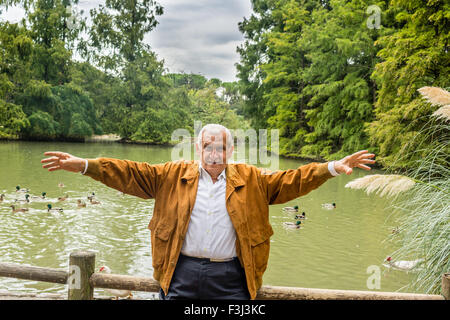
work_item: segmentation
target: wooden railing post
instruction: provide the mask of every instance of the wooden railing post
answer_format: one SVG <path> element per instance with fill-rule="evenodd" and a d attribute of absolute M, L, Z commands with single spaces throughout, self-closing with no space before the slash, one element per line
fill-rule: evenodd
<path fill-rule="evenodd" d="M 442 284 L 441 288 L 442 290 L 442 294 L 446 300 L 450 300 L 450 273 L 444 273 L 442 277 Z"/>
<path fill-rule="evenodd" d="M 94 288 L 90 284 L 89 280 L 95 269 L 95 253 L 87 251 L 77 251 L 70 254 L 69 262 L 68 293 L 68 300 L 92 300 L 93 298 Z"/>

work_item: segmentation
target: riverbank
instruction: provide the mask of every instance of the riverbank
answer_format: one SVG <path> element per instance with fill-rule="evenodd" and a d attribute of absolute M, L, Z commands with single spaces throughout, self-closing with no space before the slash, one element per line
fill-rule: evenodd
<path fill-rule="evenodd" d="M 91 142 L 100 143 L 104 142 L 113 143 L 119 143 L 123 144 L 155 146 L 172 147 L 177 144 L 164 143 L 163 144 L 143 141 L 135 141 L 127 139 L 122 138 L 116 134 L 106 134 L 104 135 L 94 135 L 90 137 L 84 139 L 84 141 L 78 140 L 64 140 L 66 139 L 58 140 L 31 140 L 18 138 L 16 139 L 0 139 L 0 141 L 29 141 L 33 142 L 40 141 L 51 141 L 74 142 L 86 142 L 90 143 Z M 295 160 L 311 162 L 326 162 L 329 160 L 319 157 L 306 157 L 291 155 L 280 155 L 281 158 Z M 375 164 L 371 164 L 371 168 L 379 170 L 386 170 L 380 163 L 376 162 Z M 268 151 L 268 152 L 270 156 L 270 151 Z M 194 139 L 191 140 L 194 141 Z"/>

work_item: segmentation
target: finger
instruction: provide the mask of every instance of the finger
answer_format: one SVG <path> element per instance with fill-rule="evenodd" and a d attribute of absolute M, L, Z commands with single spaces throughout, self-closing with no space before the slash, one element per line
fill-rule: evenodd
<path fill-rule="evenodd" d="M 363 150 L 359 151 L 355 153 L 352 155 L 350 156 L 353 157 L 359 157 L 359 156 L 368 152 L 368 150 Z"/>
<path fill-rule="evenodd" d="M 43 169 L 57 166 L 59 166 L 59 163 L 57 162 L 52 162 L 47 164 L 46 164 L 41 167 L 45 168 Z"/>
<path fill-rule="evenodd" d="M 363 154 L 358 157 L 359 159 L 372 158 L 376 155 L 374 154 Z"/>
<path fill-rule="evenodd" d="M 69 156 L 69 154 L 64 152 L 50 151 L 52 152 L 44 152 L 44 155 L 51 156 L 55 156 L 61 158 L 68 158 Z"/>
<path fill-rule="evenodd" d="M 367 166 L 362 164 L 358 164 L 357 167 L 359 167 L 359 168 L 367 170 L 371 170 L 371 168 Z"/>
<path fill-rule="evenodd" d="M 48 171 L 54 171 L 59 170 L 62 168 L 59 166 L 55 166 L 50 168 L 49 167 Z"/>
<path fill-rule="evenodd" d="M 372 164 L 376 162 L 376 160 L 368 159 L 362 159 L 357 162 L 361 163 L 364 163 L 369 164 L 367 163 L 372 163 Z"/>
<path fill-rule="evenodd" d="M 60 159 L 57 157 L 49 157 L 51 158 L 42 159 L 41 162 L 42 163 L 50 162 L 51 161 L 56 161 Z"/>

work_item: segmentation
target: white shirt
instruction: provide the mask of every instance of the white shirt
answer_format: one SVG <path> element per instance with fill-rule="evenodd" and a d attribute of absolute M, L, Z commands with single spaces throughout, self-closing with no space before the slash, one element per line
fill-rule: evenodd
<path fill-rule="evenodd" d="M 236 233 L 226 208 L 226 173 L 225 168 L 220 174 L 215 184 L 208 172 L 199 164 L 199 181 L 195 203 L 192 211 L 186 235 L 181 251 L 182 254 L 195 257 L 219 259 L 225 259 L 235 257 L 236 255 L 235 243 L 236 239 Z"/>
<path fill-rule="evenodd" d="M 203 258 L 224 259 L 235 257 L 236 255 L 235 243 L 236 239 L 236 233 L 226 208 L 226 168 L 221 172 L 216 183 L 213 183 L 212 179 L 208 172 L 201 165 L 199 161 L 199 180 L 195 203 L 191 215 L 186 235 L 181 251 L 184 255 Z M 337 176 L 334 166 L 334 161 L 328 162 L 328 169 L 333 176 Z M 82 174 L 85 174 L 88 165 L 86 160 L 86 165 Z"/>

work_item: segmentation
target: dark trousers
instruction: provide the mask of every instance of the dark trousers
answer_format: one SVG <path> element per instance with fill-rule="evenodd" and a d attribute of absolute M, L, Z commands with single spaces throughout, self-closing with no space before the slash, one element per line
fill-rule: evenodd
<path fill-rule="evenodd" d="M 247 300 L 250 298 L 245 277 L 245 272 L 237 258 L 226 262 L 211 262 L 207 259 L 188 257 L 180 254 L 170 285 L 167 296 L 161 288 L 159 294 L 161 300 L 190 299 L 220 299 Z"/>

